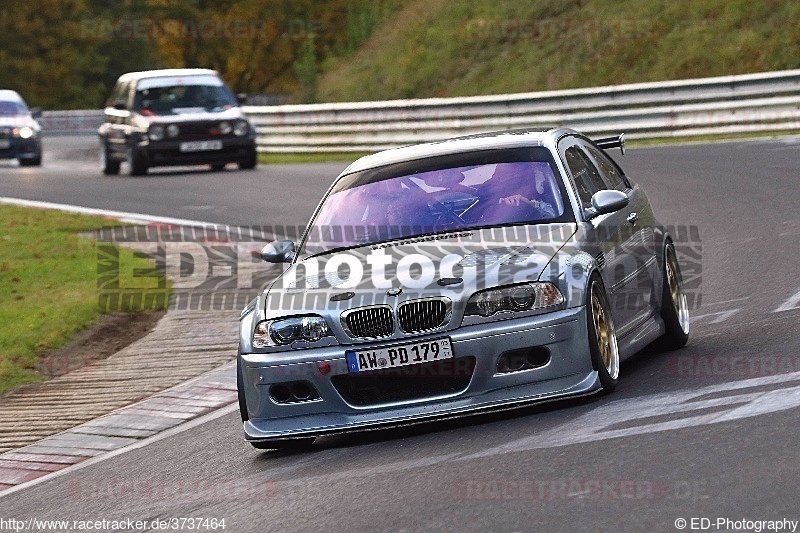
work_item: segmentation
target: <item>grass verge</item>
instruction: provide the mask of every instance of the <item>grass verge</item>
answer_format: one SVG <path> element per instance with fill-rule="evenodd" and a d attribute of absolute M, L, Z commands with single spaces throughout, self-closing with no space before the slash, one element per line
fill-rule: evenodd
<path fill-rule="evenodd" d="M 259 153 L 258 160 L 260 164 L 284 164 L 307 163 L 347 162 L 351 162 L 363 156 L 370 154 L 372 152 L 356 152 L 350 153 L 342 152 L 320 153 Z"/>
<path fill-rule="evenodd" d="M 38 381 L 42 378 L 37 370 L 40 357 L 49 351 L 64 346 L 103 313 L 98 303 L 98 251 L 95 240 L 78 234 L 120 224 L 101 217 L 92 217 L 49 210 L 0 205 L 0 295 L 0 372 L 0 394 L 20 384 Z M 118 248 L 119 282 L 123 287 L 126 279 L 142 269 L 153 270 L 151 261 L 135 254 L 131 249 Z M 159 287 L 152 290 L 162 292 L 165 307 L 170 284 L 164 280 L 153 284 Z M 115 311 L 138 312 L 130 304 Z"/>

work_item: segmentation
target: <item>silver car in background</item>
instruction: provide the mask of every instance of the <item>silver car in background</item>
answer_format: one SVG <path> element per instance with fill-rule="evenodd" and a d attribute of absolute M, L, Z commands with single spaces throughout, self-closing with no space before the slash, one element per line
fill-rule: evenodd
<path fill-rule="evenodd" d="M 304 446 L 323 435 L 404 425 L 613 390 L 619 378 L 620 361 L 660 338 L 669 349 L 685 345 L 689 331 L 688 305 L 673 244 L 668 232 L 657 221 L 644 193 L 605 152 L 612 147 L 624 148 L 623 136 L 593 141 L 572 130 L 562 128 L 484 134 L 385 151 L 355 161 L 333 182 L 299 241 L 276 241 L 266 246 L 261 255 L 266 261 L 289 264 L 284 273 L 242 311 L 237 372 L 240 408 L 246 440 L 258 449 Z"/>
<path fill-rule="evenodd" d="M 23 99 L 15 90 L 0 90 L 0 159 L 17 159 L 21 166 L 41 166 L 42 160 L 41 127 L 37 120 L 41 115 L 41 110 L 37 108 L 29 109 Z"/>

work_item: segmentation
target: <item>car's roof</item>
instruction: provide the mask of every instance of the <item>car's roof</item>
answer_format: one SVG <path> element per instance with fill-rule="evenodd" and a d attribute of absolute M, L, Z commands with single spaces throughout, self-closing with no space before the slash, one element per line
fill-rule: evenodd
<path fill-rule="evenodd" d="M 565 133 L 577 133 L 572 130 L 564 128 L 533 128 L 529 129 L 508 130 L 463 136 L 444 140 L 390 149 L 360 158 L 351 164 L 342 174 L 348 174 L 364 170 L 407 161 L 458 153 L 463 153 L 484 150 L 511 148 L 523 146 L 545 146 L 552 143 Z"/>
<path fill-rule="evenodd" d="M 20 95 L 16 91 L 12 90 L 0 90 L 0 100 L 11 101 L 24 102 Z"/>
<path fill-rule="evenodd" d="M 183 68 L 181 69 L 165 69 L 144 71 L 132 72 L 124 74 L 120 77 L 118 81 L 127 81 L 135 79 L 155 78 L 159 77 L 182 76 L 207 75 L 219 75 L 216 71 L 210 69 L 196 68 Z"/>

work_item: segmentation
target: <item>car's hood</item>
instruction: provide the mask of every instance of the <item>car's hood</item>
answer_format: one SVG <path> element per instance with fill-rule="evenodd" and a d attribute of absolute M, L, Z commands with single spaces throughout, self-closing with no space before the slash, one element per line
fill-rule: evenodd
<path fill-rule="evenodd" d="M 0 127 L 6 128 L 29 127 L 39 132 L 40 128 L 38 122 L 28 115 L 19 115 L 17 116 L 0 116 Z"/>
<path fill-rule="evenodd" d="M 202 108 L 177 108 L 175 113 L 164 115 L 141 115 L 143 119 L 152 124 L 159 123 L 171 123 L 194 122 L 210 121 L 231 120 L 242 118 L 244 117 L 239 107 L 233 107 L 225 110 L 210 112 Z"/>
<path fill-rule="evenodd" d="M 477 290 L 514 283 L 537 280 L 551 259 L 576 231 L 575 223 L 555 224 L 484 229 L 407 239 L 350 249 L 309 258 L 290 267 L 272 284 L 265 299 L 267 314 L 276 316 L 290 311 L 294 313 L 309 312 L 334 299 L 355 294 L 338 302 L 347 307 L 383 303 L 394 304 L 404 300 L 436 295 L 445 295 L 454 300 L 465 300 Z"/>

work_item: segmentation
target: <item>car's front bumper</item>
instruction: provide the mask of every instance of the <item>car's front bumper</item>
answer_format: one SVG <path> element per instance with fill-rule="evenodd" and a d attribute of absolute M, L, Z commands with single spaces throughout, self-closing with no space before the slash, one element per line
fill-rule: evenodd
<path fill-rule="evenodd" d="M 404 425 L 520 406 L 527 404 L 589 394 L 600 389 L 600 383 L 590 361 L 585 309 L 581 307 L 538 316 L 464 327 L 445 333 L 409 339 L 450 337 L 455 358 L 474 357 L 474 369 L 465 388 L 451 393 L 370 405 L 356 405 L 346 400 L 330 378 L 349 374 L 344 350 L 352 346 L 337 346 L 279 354 L 242 354 L 240 358 L 243 386 L 249 418 L 244 424 L 245 439 L 252 441 L 264 441 L 315 436 Z M 545 346 L 551 354 L 547 363 L 537 368 L 502 374 L 496 372 L 498 358 L 504 351 Z M 297 380 L 309 381 L 319 394 L 317 399 L 297 403 L 276 403 L 268 393 L 272 385 Z M 330 372 L 323 375 L 318 366 L 326 361 L 330 366 Z M 359 350 L 388 344 L 375 343 L 370 345 L 358 345 Z"/>
<path fill-rule="evenodd" d="M 172 166 L 202 164 L 211 164 L 244 161 L 253 156 L 255 149 L 255 139 L 247 137 L 242 138 L 208 139 L 205 140 L 222 140 L 222 148 L 218 150 L 207 150 L 188 152 L 184 152 L 180 150 L 181 141 L 169 141 L 149 142 L 143 150 L 149 166 Z"/>
<path fill-rule="evenodd" d="M 35 137 L 27 139 L 14 137 L 10 138 L 4 138 L 0 139 L 0 159 L 33 159 L 41 156 L 41 143 L 39 138 Z"/>

